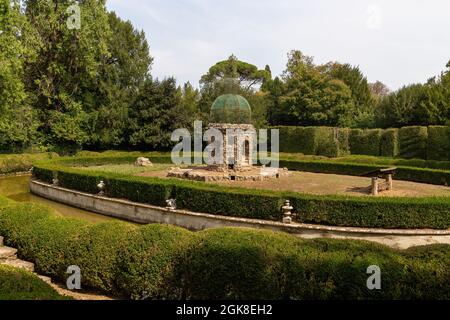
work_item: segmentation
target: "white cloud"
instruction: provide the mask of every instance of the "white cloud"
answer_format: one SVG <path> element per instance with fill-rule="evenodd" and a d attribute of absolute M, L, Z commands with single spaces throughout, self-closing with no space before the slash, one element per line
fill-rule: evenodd
<path fill-rule="evenodd" d="M 450 21 L 448 17 L 450 2 L 446 0 L 339 0 L 193 0 L 109 0 L 108 6 L 124 18 L 132 21 L 134 26 L 145 31 L 151 47 L 151 53 L 155 58 L 153 73 L 156 77 L 174 76 L 181 82 L 189 81 L 195 85 L 212 64 L 228 57 L 231 53 L 262 68 L 269 63 L 274 74 L 280 74 L 285 67 L 287 51 L 300 48 L 305 54 L 315 56 L 317 63 L 323 63 L 333 60 L 359 65 L 370 81 L 380 80 L 394 89 L 411 82 L 422 82 L 443 70 L 450 57 Z"/>

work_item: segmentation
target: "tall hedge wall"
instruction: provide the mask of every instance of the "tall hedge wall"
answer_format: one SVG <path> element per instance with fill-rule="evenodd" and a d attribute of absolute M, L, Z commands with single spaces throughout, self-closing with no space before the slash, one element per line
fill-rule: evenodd
<path fill-rule="evenodd" d="M 428 127 L 412 126 L 398 129 L 357 129 L 322 127 L 276 127 L 280 132 L 280 152 L 291 153 L 302 153 L 308 155 L 320 155 L 330 157 L 342 156 L 347 154 L 381 156 L 386 157 L 398 157 L 408 159 L 450 160 L 450 126 L 432 126 Z"/>
<path fill-rule="evenodd" d="M 427 154 L 427 158 L 431 160 L 450 160 L 450 126 L 429 126 L 428 129 L 428 137 Z"/>
<path fill-rule="evenodd" d="M 400 157 L 408 159 L 411 158 L 427 159 L 427 146 L 428 132 L 427 127 L 411 126 L 407 127 L 400 128 L 399 133 L 399 143 Z"/>
<path fill-rule="evenodd" d="M 271 129 L 279 129 L 280 145 L 280 152 L 299 153 L 314 155 L 321 155 L 331 157 L 339 156 L 339 144 L 335 133 L 335 129 L 330 127 L 274 127 Z"/>
<path fill-rule="evenodd" d="M 380 156 L 387 157 L 397 157 L 399 152 L 398 141 L 398 129 L 385 129 L 387 130 L 383 130 L 381 137 L 380 146 Z"/>
<path fill-rule="evenodd" d="M 382 131 L 381 129 L 351 129 L 349 138 L 350 152 L 351 154 L 372 155 L 376 156 L 380 155 L 380 151 Z"/>

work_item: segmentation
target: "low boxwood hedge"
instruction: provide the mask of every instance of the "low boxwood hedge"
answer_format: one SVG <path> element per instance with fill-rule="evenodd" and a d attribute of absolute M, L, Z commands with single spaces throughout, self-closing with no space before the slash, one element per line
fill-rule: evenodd
<path fill-rule="evenodd" d="M 402 251 L 363 241 L 327 239 L 306 240 L 282 233 L 261 230 L 229 228 L 211 229 L 195 233 L 172 226 L 164 225 L 130 226 L 123 223 L 105 223 L 97 225 L 65 218 L 53 218 L 43 211 L 42 207 L 16 203 L 0 210 L 0 234 L 6 236 L 5 240 L 8 245 L 19 245 L 19 256 L 26 256 L 43 272 L 64 281 L 68 275 L 62 272 L 70 265 L 80 265 L 82 277 L 82 288 L 90 288 L 138 299 L 450 299 L 450 269 L 450 245 L 437 245 L 413 248 Z M 382 290 L 368 290 L 366 283 L 368 277 L 367 268 L 375 264 L 381 268 Z M 0 270 L 0 296 L 2 279 Z"/>
<path fill-rule="evenodd" d="M 96 172 L 64 167 L 54 164 L 36 164 L 35 178 L 40 180 L 50 176 L 58 176 L 59 184 L 64 187 L 94 194 L 98 193 L 97 185 L 102 179 L 106 184 L 106 196 L 159 206 L 166 206 L 165 200 L 172 198 L 177 199 L 177 208 L 198 212 L 239 217 L 280 221 L 282 217 L 281 207 L 286 199 L 290 199 L 294 205 L 297 221 L 302 222 L 341 226 L 388 228 L 423 228 L 446 229 L 450 227 L 450 197 L 398 198 L 382 197 L 378 198 L 323 195 L 313 195 L 265 190 L 257 190 L 211 185 L 200 182 L 129 176 L 114 173 Z M 282 161 L 281 165 L 291 169 L 321 172 L 359 175 L 383 166 L 360 164 L 333 163 L 324 161 Z M 423 178 L 429 180 L 433 178 L 442 183 L 444 179 L 450 179 L 450 173 L 434 170 L 407 167 L 398 169 L 398 174 L 405 180 L 410 180 L 408 175 L 423 172 Z"/>

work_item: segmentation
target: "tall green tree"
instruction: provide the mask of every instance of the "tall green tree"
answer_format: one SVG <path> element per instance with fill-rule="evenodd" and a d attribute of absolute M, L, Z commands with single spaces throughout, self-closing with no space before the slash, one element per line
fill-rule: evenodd
<path fill-rule="evenodd" d="M 26 87 L 32 96 L 32 105 L 38 111 L 41 124 L 39 130 L 54 144 L 78 147 L 89 140 L 89 120 L 88 113 L 97 108 L 98 104 L 92 91 L 98 86 L 101 64 L 105 57 L 109 55 L 108 50 L 108 42 L 110 31 L 107 12 L 105 6 L 105 0 L 51 0 L 45 1 L 25 0 L 26 15 L 35 34 L 35 38 L 39 40 L 36 49 L 39 58 L 34 61 L 27 61 L 25 68 L 27 75 Z M 81 28 L 69 28 L 67 22 L 73 13 L 67 10 L 72 5 L 76 5 L 80 8 L 81 16 Z"/>
<path fill-rule="evenodd" d="M 0 0 L 0 151 L 19 151 L 31 146 L 35 139 L 37 126 L 32 109 L 28 104 L 28 96 L 23 82 L 24 76 L 24 60 L 30 61 L 35 59 L 34 44 L 30 35 L 30 29 L 26 19 L 21 10 L 20 1 Z"/>
<path fill-rule="evenodd" d="M 313 63 L 313 58 L 305 55 L 299 51 L 291 51 L 288 56 L 288 60 L 286 69 L 283 74 L 282 83 L 279 79 L 277 85 L 272 87 L 270 108 L 269 113 L 273 121 L 271 124 L 276 125 L 297 125 L 306 126 L 317 125 L 340 126 L 352 126 L 353 116 L 355 112 L 355 108 L 350 88 L 341 80 L 333 78 Z"/>
<path fill-rule="evenodd" d="M 98 109 L 93 110 L 90 114 L 92 129 L 90 145 L 103 149 L 114 148 L 124 144 L 126 140 L 125 134 L 128 120 L 128 112 L 134 100 L 139 94 L 145 82 L 150 76 L 150 72 L 153 60 L 149 52 L 149 46 L 143 31 L 139 31 L 134 28 L 130 21 L 123 21 L 113 12 L 107 14 L 111 31 L 107 42 L 109 55 L 103 57 L 99 70 L 100 79 L 95 92 Z"/>
<path fill-rule="evenodd" d="M 343 81 L 351 91 L 352 100 L 355 107 L 355 113 L 353 117 L 354 126 L 361 127 L 369 127 L 374 126 L 375 116 L 375 101 L 370 89 L 370 87 L 366 77 L 364 76 L 359 67 L 348 64 L 343 64 L 336 62 L 331 62 L 319 67 L 332 78 Z"/>
<path fill-rule="evenodd" d="M 253 118 L 255 126 L 259 126 L 265 123 L 266 105 L 265 95 L 258 93 L 259 89 L 271 80 L 271 74 L 270 67 L 266 66 L 264 70 L 259 70 L 256 66 L 244 61 L 238 60 L 236 56 L 232 55 L 227 60 L 221 61 L 210 67 L 207 73 L 201 77 L 200 83 L 201 87 L 201 98 L 199 101 L 199 108 L 201 116 L 201 120 L 207 122 L 209 118 L 209 111 L 212 104 L 219 95 L 223 94 L 225 89 L 221 80 L 228 77 L 237 78 L 239 81 L 238 93 L 245 97 L 251 103 L 253 111 Z"/>
<path fill-rule="evenodd" d="M 128 130 L 129 142 L 130 146 L 136 147 L 140 149 L 145 149 L 158 150 L 167 149 L 174 144 L 170 140 L 173 130 L 180 128 L 188 128 L 189 124 L 189 119 L 188 110 L 182 106 L 180 93 L 176 86 L 176 82 L 174 78 L 168 78 L 161 81 L 150 79 L 147 80 L 142 91 L 134 102 L 131 108 Z"/>

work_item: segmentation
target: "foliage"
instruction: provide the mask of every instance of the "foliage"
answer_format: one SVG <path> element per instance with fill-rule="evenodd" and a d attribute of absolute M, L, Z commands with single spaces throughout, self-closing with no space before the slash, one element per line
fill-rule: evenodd
<path fill-rule="evenodd" d="M 450 227 L 450 198 L 378 198 L 310 195 L 266 190 L 254 190 L 211 185 L 197 182 L 130 176 L 114 173 L 88 171 L 65 167 L 53 162 L 53 164 L 38 164 L 34 173 L 38 180 L 56 174 L 62 187 L 95 194 L 99 192 L 96 186 L 100 180 L 105 181 L 107 196 L 160 206 L 164 206 L 167 199 L 176 198 L 178 208 L 198 212 L 258 219 L 281 220 L 281 206 L 285 199 L 291 199 L 298 214 L 298 221 L 339 225 L 365 227 L 408 228 L 431 228 L 444 229 Z M 328 161 L 281 160 L 279 165 L 290 169 L 316 172 L 360 175 L 385 166 L 369 164 L 343 163 Z M 398 167 L 396 178 L 400 179 L 439 184 L 450 183 L 450 171 L 404 167 Z M 105 162 L 115 162 L 114 158 L 104 159 Z"/>
<path fill-rule="evenodd" d="M 29 272 L 24 270 L 3 265 L 0 265 L 0 300 L 66 300 L 69 299 L 60 295 L 49 285 L 35 275 Z"/>
<path fill-rule="evenodd" d="M 182 108 L 180 95 L 177 91 L 175 78 L 169 78 L 161 81 L 150 79 L 147 80 L 141 92 L 131 107 L 130 112 L 130 121 L 128 129 L 129 143 L 142 149 L 157 149 L 162 150 L 167 149 L 172 146 L 171 137 L 173 130 L 180 128 L 185 128 L 189 126 L 187 114 L 188 110 Z"/>
<path fill-rule="evenodd" d="M 0 155 L 0 174 L 7 174 L 19 172 L 26 172 L 31 169 L 34 162 L 52 159 L 59 157 L 56 153 L 42 153 L 40 154 L 16 154 Z"/>
<path fill-rule="evenodd" d="M 351 154 L 370 155 L 378 156 L 380 153 L 382 133 L 382 129 L 350 129 L 349 139 L 350 151 Z"/>
<path fill-rule="evenodd" d="M 402 158 L 416 158 L 427 159 L 427 149 L 428 131 L 426 127 L 411 126 L 409 127 L 402 127 L 399 131 L 399 153 Z"/>
<path fill-rule="evenodd" d="M 428 136 L 427 155 L 427 159 L 434 160 L 450 160 L 450 126 L 429 126 L 428 129 Z"/>
<path fill-rule="evenodd" d="M 287 67 L 283 75 L 283 81 L 277 80 L 273 86 L 269 86 L 272 104 L 269 105 L 272 125 L 287 125 L 318 126 L 322 125 L 331 126 L 352 126 L 351 119 L 353 115 L 355 106 L 352 97 L 351 89 L 341 80 L 334 78 L 323 72 L 321 68 L 314 65 L 312 58 L 304 55 L 299 51 L 292 51 L 288 57 Z"/>
<path fill-rule="evenodd" d="M 197 300 L 254 299 L 449 299 L 450 295 L 448 264 L 450 255 L 450 245 L 435 245 L 416 247 L 401 251 L 365 241 L 326 239 L 306 240 L 284 233 L 260 230 L 231 228 L 216 228 L 195 233 L 172 226 L 162 225 L 151 225 L 139 227 L 126 227 L 122 224 L 106 223 L 95 225 L 65 218 L 58 219 L 36 215 L 40 209 L 17 203 L 14 209 L 0 210 L 0 230 L 8 244 L 24 244 L 18 248 L 20 256 L 27 256 L 49 274 L 54 275 L 66 269 L 68 263 L 83 264 L 83 275 L 87 275 L 86 287 L 123 295 L 136 299 L 193 299 Z M 13 298 L 55 298 L 52 292 L 35 279 L 24 275 L 25 283 L 16 281 L 9 268 L 0 267 L 0 295 L 6 293 Z M 383 271 L 382 290 L 368 290 L 366 284 L 369 265 L 378 265 Z M 71 227 L 72 223 L 77 226 L 84 225 L 81 231 Z M 88 250 L 87 243 L 94 248 L 93 253 Z M 17 289 L 22 289 L 22 294 L 16 295 Z M 41 252 L 47 242 L 46 253 Z M 29 291 L 31 281 L 31 295 L 23 293 Z M 113 285 L 104 286 L 105 282 Z M 110 236 L 115 237 L 111 243 Z"/>

